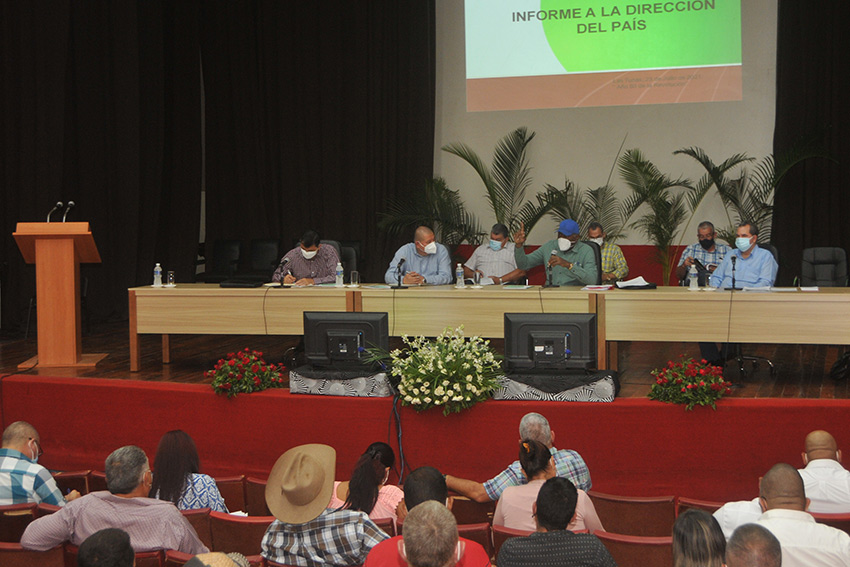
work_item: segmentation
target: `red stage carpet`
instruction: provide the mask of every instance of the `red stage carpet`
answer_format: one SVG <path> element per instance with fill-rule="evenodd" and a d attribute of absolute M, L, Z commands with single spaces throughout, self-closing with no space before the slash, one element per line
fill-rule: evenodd
<path fill-rule="evenodd" d="M 628 495 L 675 495 L 714 500 L 748 499 L 756 496 L 758 477 L 778 461 L 802 467 L 800 452 L 805 434 L 814 428 L 831 430 L 845 451 L 850 451 L 850 400 L 764 399 L 723 399 L 716 412 L 702 407 L 687 413 L 684 408 L 641 399 L 622 399 L 610 404 L 491 401 L 446 418 L 438 410 L 420 414 L 405 408 L 401 410 L 404 450 L 409 466 L 434 465 L 444 472 L 480 480 L 488 479 L 517 457 L 518 421 L 528 411 L 538 411 L 550 419 L 558 447 L 578 450 L 588 463 L 596 491 Z M 215 395 L 209 386 L 121 380 L 50 378 L 19 375 L 2 380 L 2 425 L 26 419 L 39 429 L 45 453 L 39 462 L 55 470 L 103 469 L 103 461 L 110 451 L 125 444 L 139 444 L 152 459 L 160 435 L 171 429 L 184 429 L 196 440 L 205 472 L 214 475 L 246 474 L 265 478 L 278 456 L 293 445 L 314 442 L 330 444 L 338 450 L 337 478 L 346 478 L 358 455 L 374 440 L 387 440 L 392 414 L 391 400 L 291 395 L 288 390 L 273 390 L 229 399 Z"/>

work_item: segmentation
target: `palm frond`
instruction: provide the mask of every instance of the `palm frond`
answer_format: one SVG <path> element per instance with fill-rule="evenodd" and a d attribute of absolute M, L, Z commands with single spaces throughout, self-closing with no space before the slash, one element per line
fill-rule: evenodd
<path fill-rule="evenodd" d="M 505 212 L 508 218 L 514 217 L 525 199 L 526 189 L 531 185 L 530 168 L 527 161 L 526 152 L 527 145 L 535 137 L 533 132 L 529 135 L 525 127 L 519 127 L 500 140 L 495 149 L 491 174 L 494 181 L 494 192 L 498 199 L 500 208 Z M 503 218 L 498 222 L 504 222 Z"/>

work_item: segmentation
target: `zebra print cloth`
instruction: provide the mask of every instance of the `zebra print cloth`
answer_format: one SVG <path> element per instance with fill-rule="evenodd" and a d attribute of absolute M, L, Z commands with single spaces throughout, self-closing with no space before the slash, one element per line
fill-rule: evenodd
<path fill-rule="evenodd" d="M 305 394 L 339 396 L 366 397 L 393 397 L 393 391 L 385 372 L 366 376 L 344 379 L 333 379 L 317 377 L 308 377 L 292 369 L 290 373 L 290 393 L 295 394 Z"/>
<path fill-rule="evenodd" d="M 567 401 L 598 402 L 612 402 L 615 397 L 615 385 L 614 380 L 610 375 L 599 380 L 570 389 L 554 393 L 545 392 L 532 386 L 503 377 L 500 378 L 500 386 L 494 393 L 493 398 L 503 400 Z"/>

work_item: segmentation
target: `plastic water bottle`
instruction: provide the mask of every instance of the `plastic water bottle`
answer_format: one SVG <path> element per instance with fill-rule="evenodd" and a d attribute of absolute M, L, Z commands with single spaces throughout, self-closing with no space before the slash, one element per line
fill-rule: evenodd
<path fill-rule="evenodd" d="M 456 288 L 465 288 L 464 277 L 464 272 L 463 267 L 461 263 L 457 263 L 456 270 Z"/>
<path fill-rule="evenodd" d="M 162 287 L 162 269 L 160 263 L 155 263 L 154 274 L 153 287 Z"/>
<path fill-rule="evenodd" d="M 335 285 L 337 287 L 344 287 L 344 270 L 342 265 L 339 261 L 336 266 L 336 270 L 335 272 L 336 276 Z"/>
<path fill-rule="evenodd" d="M 689 272 L 689 289 L 694 290 L 699 289 L 698 280 L 698 275 L 695 265 L 691 265 Z"/>

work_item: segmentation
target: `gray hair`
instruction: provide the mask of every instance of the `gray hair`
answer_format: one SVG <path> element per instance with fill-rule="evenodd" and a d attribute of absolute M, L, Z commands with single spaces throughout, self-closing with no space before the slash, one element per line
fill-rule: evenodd
<path fill-rule="evenodd" d="M 552 445 L 551 430 L 548 420 L 540 414 L 532 412 L 525 415 L 521 420 L 519 427 L 519 434 L 521 439 L 531 439 L 542 443 L 548 447 Z"/>
<path fill-rule="evenodd" d="M 414 567 L 446 567 L 456 565 L 456 550 L 459 537 L 455 518 L 444 504 L 431 500 L 422 503 L 414 507 L 405 518 L 403 537 L 408 564 Z"/>
<path fill-rule="evenodd" d="M 771 532 L 762 526 L 750 523 L 742 525 L 735 530 L 727 544 L 726 553 L 726 562 L 729 567 L 780 567 L 782 555 L 780 542 Z"/>
<path fill-rule="evenodd" d="M 715 227 L 712 222 L 708 221 L 702 221 L 698 226 L 698 230 L 700 229 L 709 228 L 712 232 L 713 234 L 715 231 Z"/>
<path fill-rule="evenodd" d="M 132 445 L 122 447 L 112 452 L 105 461 L 105 472 L 107 488 L 112 494 L 129 494 L 143 482 L 144 475 L 149 469 L 149 464 L 147 456 L 141 448 Z"/>
<path fill-rule="evenodd" d="M 2 447 L 6 448 L 15 445 L 25 443 L 31 438 L 39 439 L 38 433 L 32 425 L 24 421 L 17 421 L 7 426 L 2 435 Z"/>

